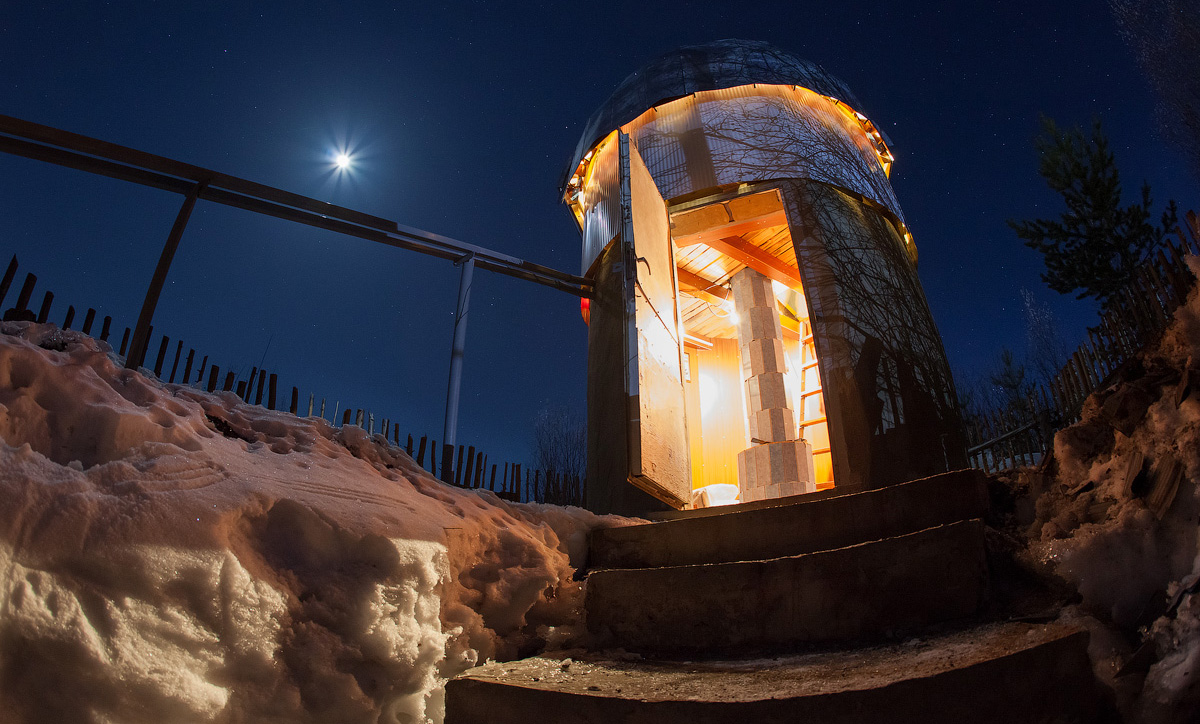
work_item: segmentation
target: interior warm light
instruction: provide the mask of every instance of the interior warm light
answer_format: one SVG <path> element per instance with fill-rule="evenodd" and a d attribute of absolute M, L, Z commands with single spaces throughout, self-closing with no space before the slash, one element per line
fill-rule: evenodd
<path fill-rule="evenodd" d="M 726 299 L 722 305 L 722 309 L 725 309 L 727 321 L 731 324 L 736 325 L 740 322 L 740 318 L 733 303 L 733 302 L 731 297 Z"/>
<path fill-rule="evenodd" d="M 738 499 L 739 490 L 737 485 L 729 484 L 711 484 L 694 490 L 693 494 L 693 498 L 703 491 L 708 493 L 708 506 L 712 507 L 735 504 L 739 502 Z"/>
<path fill-rule="evenodd" d="M 711 411 L 717 403 L 720 396 L 720 391 L 718 382 L 709 374 L 701 372 L 698 377 L 701 414 L 705 415 Z"/>

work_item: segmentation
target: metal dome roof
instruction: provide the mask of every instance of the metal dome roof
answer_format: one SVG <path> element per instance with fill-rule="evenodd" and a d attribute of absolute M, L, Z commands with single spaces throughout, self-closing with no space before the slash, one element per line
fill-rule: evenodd
<path fill-rule="evenodd" d="M 860 105 L 845 83 L 815 64 L 761 41 L 726 39 L 698 45 L 680 47 L 661 56 L 627 77 L 589 119 L 561 182 L 562 189 L 583 155 L 603 137 L 656 105 L 700 91 L 717 90 L 755 83 L 782 85 L 797 85 L 846 102 L 853 108 L 862 112 Z"/>

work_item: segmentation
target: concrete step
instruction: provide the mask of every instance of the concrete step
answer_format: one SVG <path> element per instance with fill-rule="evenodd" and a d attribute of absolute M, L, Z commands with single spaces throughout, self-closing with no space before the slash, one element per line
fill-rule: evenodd
<path fill-rule="evenodd" d="M 898 645 L 761 660 L 687 662 L 538 658 L 476 667 L 446 684 L 446 724 L 524 724 L 535 721 L 563 724 L 671 724 L 781 724 L 785 722 L 820 722 L 824 724 L 1000 724 L 1032 722 L 1094 722 L 1099 700 L 1087 653 L 1087 632 L 1068 625 L 1003 623 Z"/>
<path fill-rule="evenodd" d="M 681 566 L 593 571 L 587 579 L 585 604 L 587 627 L 599 645 L 646 653 L 725 651 L 869 639 L 976 614 L 986 593 L 987 575 L 982 521 L 974 519 L 849 547 L 765 560 Z"/>
<path fill-rule="evenodd" d="M 962 470 L 880 489 L 837 495 L 832 491 L 735 506 L 681 512 L 676 519 L 653 523 L 596 530 L 589 536 L 589 568 L 644 568 L 769 559 L 843 547 L 904 534 L 944 524 L 983 516 L 987 506 L 987 489 L 982 473 L 972 470 Z"/>

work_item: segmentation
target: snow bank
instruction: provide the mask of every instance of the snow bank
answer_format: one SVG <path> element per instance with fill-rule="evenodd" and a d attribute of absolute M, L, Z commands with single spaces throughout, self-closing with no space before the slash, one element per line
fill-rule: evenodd
<path fill-rule="evenodd" d="M 584 553 L 586 531 L 602 520 L 580 509 L 506 503 L 487 491 L 461 490 L 437 482 L 402 452 L 356 427 L 334 428 L 319 418 L 302 419 L 244 404 L 231 393 L 207 394 L 124 370 L 105 343 L 48 325 L 4 322 L 0 327 L 0 712 L 0 721 L 160 722 L 164 721 L 417 722 L 442 718 L 441 683 L 482 659 L 512 657 L 570 641 L 579 628 L 581 590 L 571 578 Z"/>
<path fill-rule="evenodd" d="M 1044 474 L 1025 470 L 1016 485 L 1029 488 L 1037 505 L 1025 531 L 1033 558 L 1069 582 L 1079 593 L 1082 610 L 1093 616 L 1093 656 L 1099 675 L 1113 687 L 1127 719 L 1148 722 L 1194 721 L 1200 707 L 1200 559 L 1200 298 L 1194 288 L 1187 304 L 1181 307 L 1160 342 L 1125 368 L 1116 382 L 1087 398 L 1080 422 L 1057 433 L 1051 466 Z"/>

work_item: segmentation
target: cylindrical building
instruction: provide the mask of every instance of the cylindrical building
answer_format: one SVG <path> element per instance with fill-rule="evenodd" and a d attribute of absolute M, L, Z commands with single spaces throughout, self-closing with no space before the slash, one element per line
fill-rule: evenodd
<path fill-rule="evenodd" d="M 726 40 L 672 51 L 627 78 L 589 121 L 564 178 L 563 194 L 583 233 L 582 272 L 596 284 L 589 308 L 588 431 L 588 506 L 596 511 L 638 513 L 666 504 L 676 507 L 783 497 L 836 486 L 882 486 L 967 465 L 949 368 L 916 272 L 917 253 L 887 176 L 893 160 L 885 139 L 844 84 L 819 67 L 761 42 Z"/>

